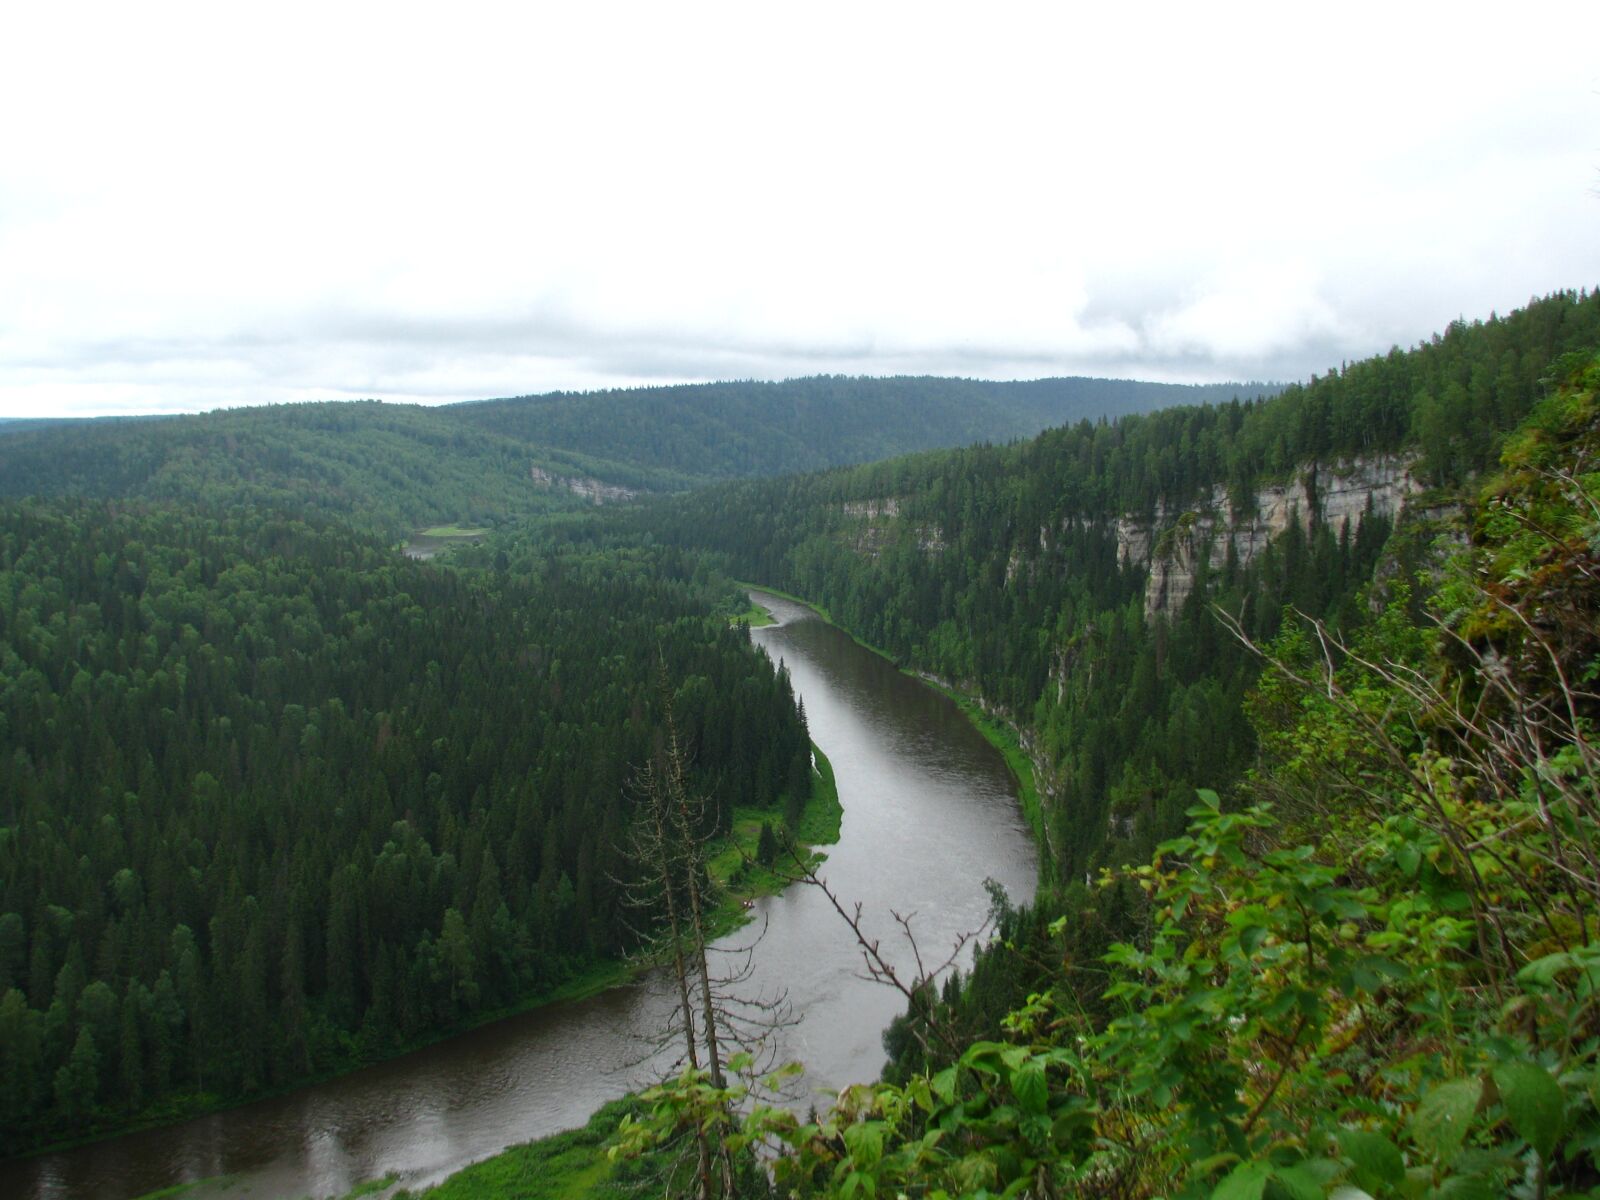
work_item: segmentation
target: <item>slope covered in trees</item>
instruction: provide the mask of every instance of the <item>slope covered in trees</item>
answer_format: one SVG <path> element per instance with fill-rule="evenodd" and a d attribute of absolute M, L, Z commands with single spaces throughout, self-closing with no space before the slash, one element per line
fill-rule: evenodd
<path fill-rule="evenodd" d="M 1048 850 L 1058 888 L 1080 887 L 1086 871 L 1144 857 L 1180 827 L 1196 786 L 1228 784 L 1248 762 L 1256 744 L 1241 704 L 1259 669 L 1255 660 L 1210 614 L 1211 603 L 1241 615 L 1246 633 L 1261 639 L 1275 635 L 1286 605 L 1345 626 L 1389 536 L 1389 519 L 1375 512 L 1338 524 L 1320 519 L 1313 480 L 1308 513 L 1248 560 L 1224 549 L 1197 564 L 1200 584 L 1178 610 L 1153 618 L 1146 609 L 1147 567 L 1126 549 L 1128 530 L 1144 530 L 1158 554 L 1222 488 L 1224 520 L 1250 517 L 1260 488 L 1366 456 L 1388 454 L 1411 460 L 1419 482 L 1448 490 L 1491 463 L 1506 430 L 1531 408 L 1556 357 L 1600 341 L 1600 293 L 1557 294 L 1502 318 L 1455 324 L 1427 344 L 1352 365 L 1269 400 L 1184 408 L 1052 430 L 1027 443 L 932 453 L 805 477 L 728 484 L 618 518 L 658 539 L 721 552 L 732 572 L 818 601 L 853 632 L 907 665 L 950 679 L 1004 708 L 1026 729 L 1047 788 Z"/>
<path fill-rule="evenodd" d="M 860 461 L 930 446 L 1008 439 L 1078 416 L 1139 410 L 1189 394 L 1234 393 L 1231 386 L 1197 389 L 1123 381 L 1049 380 L 1019 385 L 924 379 L 808 379 L 779 384 L 723 384 L 530 398 L 430 408 L 369 402 L 290 405 L 157 419 L 24 424 L 0 440 L 0 497 L 79 496 L 311 511 L 393 537 L 437 524 L 491 525 L 591 502 L 566 485 L 596 480 L 622 492 L 671 492 L 717 478 L 771 474 Z"/>
<path fill-rule="evenodd" d="M 145 421 L 104 420 L 21 430 L 0 441 L 0 497 L 67 496 L 180 503 L 247 512 L 260 507 L 315 514 L 397 538 L 415 528 L 454 522 L 472 526 L 490 524 L 550 507 L 572 498 L 538 487 L 529 472 L 536 460 L 556 470 L 582 471 L 563 459 L 533 453 L 524 445 L 457 424 L 426 408 L 370 403 L 330 403 L 229 411 Z"/>
<path fill-rule="evenodd" d="M 527 442 L 674 472 L 699 481 L 784 474 L 876 460 L 919 450 L 1030 436 L 1049 426 L 1145 411 L 1172 405 L 1254 396 L 1278 389 L 1266 384 L 1170 385 L 1125 380 L 1059 378 L 1015 383 L 928 377 L 877 378 L 825 376 L 770 383 L 750 381 L 524 397 L 455 406 L 453 414 L 466 423 Z"/>
<path fill-rule="evenodd" d="M 466 571 L 409 563 L 382 542 L 298 515 L 219 516 L 121 505 L 29 502 L 0 504 L 0 1079 L 0 1154 L 205 1097 L 227 1099 L 355 1063 L 550 989 L 589 965 L 627 950 L 648 914 L 621 912 L 634 771 L 658 753 L 662 707 L 670 702 L 693 753 L 691 786 L 707 798 L 707 826 L 725 826 L 732 803 L 771 805 L 810 786 L 810 746 L 786 676 L 751 646 L 745 629 L 711 613 L 713 597 L 678 553 L 661 550 L 590 556 L 549 552 L 528 572 Z"/>
<path fill-rule="evenodd" d="M 1503 471 L 1468 495 L 1469 542 L 1416 575 L 1404 570 L 1371 587 L 1344 632 L 1298 615 L 1256 649 L 1266 666 L 1248 705 L 1257 753 L 1227 798 L 1202 787 L 1184 814 L 1188 829 L 1162 842 L 1142 865 L 1109 870 L 1083 907 L 1028 934 L 1015 913 L 984 964 L 1008 958 L 1031 992 L 958 1052 L 908 1071 L 901 1082 L 854 1089 L 820 1120 L 745 1104 L 745 1096 L 690 1075 L 646 1094 L 647 1112 L 618 1131 L 624 1148 L 657 1150 L 710 1127 L 739 1147 L 762 1142 L 779 1190 L 796 1196 L 955 1195 L 1262 1197 L 1595 1196 L 1600 1172 L 1600 751 L 1593 741 L 1600 710 L 1600 355 L 1566 353 L 1549 376 L 1556 387 L 1503 449 Z M 1141 914 L 1091 954 L 1076 924 L 1105 918 L 1131 894 Z M 925 1027 L 962 1021 L 961 1003 L 928 1001 L 915 1016 Z"/>

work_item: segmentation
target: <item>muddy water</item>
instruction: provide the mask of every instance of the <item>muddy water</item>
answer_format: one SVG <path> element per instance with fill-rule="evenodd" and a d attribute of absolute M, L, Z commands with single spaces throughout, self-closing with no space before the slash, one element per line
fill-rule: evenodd
<path fill-rule="evenodd" d="M 0 1164 L 0 1196 L 125 1198 L 192 1181 L 217 1180 L 185 1195 L 241 1197 L 337 1196 L 362 1180 L 394 1174 L 412 1187 L 433 1182 L 512 1143 L 581 1124 L 596 1106 L 646 1081 L 651 1035 L 671 1005 L 662 979 L 650 976 L 602 995 L 509 1019 L 372 1068 L 253 1105 L 32 1160 Z M 926 958 L 942 958 L 960 932 L 980 925 L 989 904 L 982 880 L 992 876 L 1016 899 L 1031 898 L 1037 862 L 1004 761 L 945 698 L 900 673 L 797 604 L 758 594 L 781 622 L 752 636 L 789 669 L 816 740 L 833 763 L 845 812 L 841 842 L 831 849 L 822 874 L 848 907 L 861 902 L 867 929 L 904 964 L 910 953 L 897 937 L 892 911 L 908 916 Z M 804 1089 L 835 1088 L 874 1077 L 884 1061 L 880 1033 L 899 1007 L 893 992 L 862 979 L 860 955 L 848 931 L 820 891 L 800 886 L 756 905 L 765 933 L 753 948 L 746 994 L 783 1000 L 800 1021 L 775 1035 L 777 1056 L 805 1061 Z M 748 929 L 725 940 L 732 947 L 750 943 Z"/>

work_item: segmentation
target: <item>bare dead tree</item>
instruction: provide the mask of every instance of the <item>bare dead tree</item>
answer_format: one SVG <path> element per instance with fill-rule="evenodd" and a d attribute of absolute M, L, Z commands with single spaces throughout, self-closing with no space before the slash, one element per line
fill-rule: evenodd
<path fill-rule="evenodd" d="M 1294 666 L 1251 639 L 1234 616 L 1215 610 L 1234 636 L 1284 679 L 1321 695 L 1369 738 L 1368 751 L 1391 779 L 1398 775 L 1422 803 L 1424 818 L 1448 848 L 1472 903 L 1481 958 L 1498 978 L 1516 968 L 1515 943 L 1474 859 L 1483 854 L 1531 897 L 1565 896 L 1564 913 L 1545 904 L 1536 913 L 1548 937 L 1563 947 L 1591 938 L 1591 916 L 1600 910 L 1600 850 L 1592 834 L 1600 814 L 1599 754 L 1591 738 L 1600 694 L 1571 676 L 1569 661 L 1524 604 L 1479 586 L 1478 601 L 1504 614 L 1521 635 L 1522 657 L 1536 659 L 1540 671 L 1513 670 L 1495 647 L 1474 642 L 1447 622 L 1434 619 L 1441 639 L 1467 670 L 1460 676 L 1435 676 L 1415 666 L 1370 655 L 1306 613 L 1295 613 L 1316 640 L 1318 659 L 1312 667 Z M 1535 810 L 1521 820 L 1477 838 L 1453 814 L 1456 795 L 1507 797 L 1532 793 Z M 1347 692 L 1339 670 L 1347 663 L 1359 668 L 1401 701 L 1376 716 Z M 1374 810 L 1389 803 L 1382 788 L 1357 777 L 1343 782 Z M 1391 728 L 1396 718 L 1408 722 L 1418 753 L 1396 741 Z M 1516 837 L 1536 824 L 1546 836 L 1540 842 Z M 1560 881 L 1556 890 L 1541 885 L 1536 875 Z M 1550 681 L 1545 687 L 1529 684 L 1535 673 Z M 1592 566 L 1579 562 L 1576 568 L 1592 578 Z"/>
<path fill-rule="evenodd" d="M 883 950 L 881 939 L 873 936 L 863 927 L 864 906 L 858 902 L 849 908 L 819 873 L 819 862 L 802 853 L 790 837 L 784 836 L 781 849 L 794 867 L 789 879 L 817 888 L 850 930 L 862 957 L 864 979 L 889 987 L 901 995 L 912 1013 L 922 1013 L 923 1021 L 911 1023 L 911 1031 L 925 1054 L 931 1050 L 930 1035 L 949 1053 L 958 1057 L 963 1047 L 956 1032 L 921 1004 L 938 980 L 954 968 L 967 946 L 985 933 L 993 925 L 990 917 L 976 930 L 960 933 L 947 956 L 929 967 L 911 925 L 917 913 L 889 912 L 913 958 L 914 970 L 908 980 Z"/>
<path fill-rule="evenodd" d="M 753 1064 L 772 1063 L 776 1030 L 794 1022 L 785 995 L 766 997 L 750 993 L 755 949 L 766 926 L 741 945 L 714 947 L 710 922 L 714 902 L 708 868 L 710 838 L 705 797 L 690 784 L 690 754 L 678 728 L 663 665 L 660 672 L 663 703 L 659 743 L 651 758 L 637 769 L 632 785 L 636 812 L 629 839 L 630 856 L 639 870 L 624 892 L 631 908 L 642 916 L 641 942 L 669 964 L 675 996 L 674 1013 L 658 1046 L 681 1040 L 682 1054 L 676 1059 L 704 1077 L 716 1093 L 729 1091 L 729 1064 L 742 1054 Z M 704 1200 L 731 1195 L 735 1189 L 735 1162 L 715 1127 L 732 1128 L 734 1115 L 723 1102 L 710 1122 L 696 1121 L 691 1129 L 697 1194 Z"/>

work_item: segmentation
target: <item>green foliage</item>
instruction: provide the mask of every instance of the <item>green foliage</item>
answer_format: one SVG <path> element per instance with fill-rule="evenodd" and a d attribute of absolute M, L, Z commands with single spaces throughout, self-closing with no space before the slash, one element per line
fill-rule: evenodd
<path fill-rule="evenodd" d="M 1600 294 L 1556 294 L 1500 319 L 1457 324 L 1422 346 L 1353 364 L 1269 400 L 1186 407 L 1051 430 L 1031 441 L 919 455 L 811 476 L 730 484 L 608 519 L 606 536 L 632 536 L 717 551 L 732 574 L 785 589 L 823 607 L 844 627 L 898 662 L 976 694 L 1022 727 L 1048 803 L 1044 845 L 1058 896 L 1100 867 L 1146 859 L 1159 842 L 1179 830 L 1195 785 L 1232 786 L 1255 752 L 1255 735 L 1242 705 L 1259 674 L 1258 661 L 1211 616 L 1212 604 L 1241 615 L 1244 631 L 1258 640 L 1274 636 L 1287 605 L 1346 629 L 1363 619 L 1359 597 L 1385 553 L 1391 522 L 1370 513 L 1344 528 L 1309 515 L 1245 564 L 1225 546 L 1195 553 L 1196 586 L 1187 603 L 1153 621 L 1144 614 L 1147 573 L 1139 556 L 1124 553 L 1129 529 L 1178 545 L 1205 518 L 1253 517 L 1259 487 L 1307 475 L 1312 501 L 1343 462 L 1377 454 L 1421 457 L 1423 475 L 1451 488 L 1490 463 L 1504 432 L 1535 403 L 1553 358 L 1600 340 Z M 1421 394 L 1449 398 L 1435 429 L 1418 420 Z"/>
<path fill-rule="evenodd" d="M 1198 388 L 1104 380 L 1058 380 L 1012 385 L 957 380 L 822 378 L 773 384 L 735 383 L 536 397 L 429 408 L 368 401 L 277 406 L 146 420 L 25 424 L 0 436 L 0 498 L 67 495 L 313 512 L 398 539 L 423 526 L 441 537 L 592 503 L 581 490 L 597 480 L 625 491 L 678 491 L 709 480 L 826 467 L 925 448 L 1021 436 L 1055 423 L 1234 393 L 1232 385 Z"/>
<path fill-rule="evenodd" d="M 532 445 L 557 447 L 586 456 L 665 471 L 695 481 L 784 474 L 881 459 L 918 450 L 1029 436 L 1049 426 L 1146 411 L 1164 406 L 1269 394 L 1277 387 L 1263 384 L 1173 385 L 1120 380 L 1073 378 L 1013 382 L 921 377 L 873 378 L 826 376 L 771 383 L 745 381 L 525 397 L 454 406 L 449 413 L 464 423 Z"/>
<path fill-rule="evenodd" d="M 442 569 L 407 561 L 382 541 L 300 519 L 28 502 L 0 506 L 0 1064 L 6 1068 L 0 1147 L 12 1152 L 81 1131 L 246 1094 L 360 1063 L 556 990 L 630 951 L 645 914 L 621 912 L 632 771 L 654 753 L 662 702 L 646 664 L 663 661 L 693 754 L 692 784 L 710 798 L 706 834 L 727 830 L 733 807 L 762 797 L 770 820 L 799 772 L 809 785 L 810 744 L 787 677 L 712 609 L 719 595 L 675 552 L 551 553 L 525 572 Z"/>
<path fill-rule="evenodd" d="M 510 1148 L 482 1163 L 465 1168 L 441 1184 L 414 1192 L 402 1191 L 396 1195 L 411 1200 L 577 1200 L 581 1197 L 597 1200 L 619 1200 L 640 1195 L 641 1186 L 655 1177 L 661 1165 L 651 1159 L 624 1165 L 620 1170 L 607 1160 L 604 1148 L 623 1120 L 638 1111 L 638 1103 L 630 1098 L 602 1105 L 583 1127 Z"/>
<path fill-rule="evenodd" d="M 1113 945 L 1102 958 L 1102 1012 L 1081 1008 L 1064 917 L 1049 928 L 1056 963 L 1040 989 L 1003 1021 L 1001 1038 L 971 1041 L 954 1062 L 849 1091 L 819 1120 L 747 1104 L 741 1122 L 714 1117 L 730 1145 L 764 1144 L 779 1189 L 797 1195 L 1300 1197 L 1593 1196 L 1600 1183 L 1600 758 L 1592 744 L 1600 669 L 1586 631 L 1560 611 L 1600 609 L 1600 509 L 1593 491 L 1595 357 L 1564 368 L 1561 396 L 1534 420 L 1543 433 L 1536 465 L 1512 445 L 1507 472 L 1481 499 L 1474 552 L 1450 565 L 1439 589 L 1440 620 L 1422 618 L 1406 589 L 1394 588 L 1385 614 L 1347 642 L 1322 625 L 1285 630 L 1268 653 L 1277 677 L 1253 706 L 1263 750 L 1241 808 L 1201 789 L 1185 833 L 1161 843 L 1147 865 L 1102 874 L 1104 894 L 1135 885 L 1147 900 L 1145 933 Z M 689 1075 L 647 1096 L 648 1115 L 619 1129 L 620 1153 L 646 1149 L 745 1101 L 739 1092 L 708 1096 L 704 1081 Z M 1525 676 L 1504 668 L 1535 644 L 1546 666 Z M 1482 568 L 1510 556 L 1535 568 L 1504 579 Z M 1497 522 L 1508 510 L 1538 519 Z"/>

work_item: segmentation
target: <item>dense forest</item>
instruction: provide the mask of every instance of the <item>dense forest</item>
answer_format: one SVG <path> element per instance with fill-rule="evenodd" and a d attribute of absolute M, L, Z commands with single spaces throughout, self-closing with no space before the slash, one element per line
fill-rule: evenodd
<path fill-rule="evenodd" d="M 636 771 L 656 753 L 666 704 L 693 750 L 691 786 L 709 799 L 706 831 L 725 825 L 733 803 L 773 806 L 810 789 L 810 744 L 786 676 L 750 645 L 746 628 L 711 613 L 718 596 L 679 553 L 664 550 L 582 556 L 549 553 L 527 571 L 467 571 L 410 563 L 382 542 L 304 514 L 207 515 L 163 507 L 29 501 L 0 505 L 0 1079 L 0 1153 L 206 1098 L 234 1098 L 364 1060 L 549 990 L 585 967 L 629 950 L 646 918 L 620 909 L 633 866 L 623 852 Z"/>
<path fill-rule="evenodd" d="M 673 472 L 703 482 L 717 479 L 771 476 L 876 460 L 919 450 L 984 442 L 1003 442 L 1082 419 L 1119 416 L 1174 405 L 1267 395 L 1282 386 L 1263 384 L 1178 385 L 1075 377 L 1013 382 L 927 377 L 872 378 L 825 376 L 771 383 L 750 381 L 524 397 L 456 406 L 451 413 L 463 422 L 526 442 Z"/>
<path fill-rule="evenodd" d="M 1600 292 L 1555 294 L 1504 317 L 1456 323 L 1426 344 L 1347 366 L 1266 400 L 1188 407 L 1050 430 L 1032 441 L 924 454 L 811 476 L 728 484 L 610 518 L 609 524 L 676 545 L 717 551 L 732 574 L 782 588 L 824 605 L 842 625 L 904 664 L 948 679 L 1008 713 L 1026 731 L 1048 793 L 1048 852 L 1057 889 L 1101 866 L 1146 859 L 1156 843 L 1180 830 L 1196 786 L 1228 786 L 1251 760 L 1256 743 L 1242 704 L 1260 669 L 1255 657 L 1214 618 L 1211 605 L 1241 615 L 1245 633 L 1260 640 L 1275 635 L 1287 606 L 1345 627 L 1361 615 L 1357 599 L 1390 539 L 1390 518 L 1372 512 L 1339 522 L 1321 519 L 1317 497 L 1352 463 L 1393 454 L 1440 500 L 1494 460 L 1507 431 L 1532 408 L 1559 356 L 1600 343 Z M 1197 585 L 1175 612 L 1148 612 L 1149 564 L 1124 552 L 1130 529 L 1150 542 L 1152 562 L 1202 516 L 1240 526 L 1254 516 L 1259 488 L 1301 479 L 1309 509 L 1246 562 L 1227 538 L 1196 563 Z M 1404 558 L 1424 552 L 1428 537 L 1416 530 L 1389 551 Z"/>
<path fill-rule="evenodd" d="M 433 525 L 493 526 L 591 502 L 584 490 L 597 481 L 613 494 L 680 491 L 709 480 L 826 467 L 930 447 L 1015 438 L 1059 421 L 1139 410 L 1198 396 L 1233 396 L 1234 384 L 1202 388 L 1071 379 L 1005 384 L 955 380 L 823 378 L 540 397 L 428 408 L 372 402 L 337 402 L 219 411 L 199 416 L 8 425 L 0 444 L 0 497 L 79 496 L 312 512 L 394 538 Z"/>
<path fill-rule="evenodd" d="M 135 421 L 109 420 L 48 426 L 12 433 L 0 440 L 0 498 L 73 496 L 206 506 L 246 513 L 261 508 L 308 513 L 398 538 L 417 528 L 454 522 L 471 526 L 490 525 L 576 501 L 568 493 L 538 487 L 529 472 L 534 464 L 556 472 L 583 474 L 585 465 L 444 419 L 434 410 L 370 402 L 294 405 Z M 623 484 L 660 483 L 623 474 Z"/>
<path fill-rule="evenodd" d="M 925 990 L 889 1035 L 892 1080 L 811 1124 L 757 1109 L 739 1133 L 737 1097 L 692 1075 L 656 1094 L 616 1136 L 636 1149 L 711 1130 L 772 1143 L 776 1176 L 792 1190 L 1306 1197 L 1353 1182 L 1369 1195 L 1498 1194 L 1520 1177 L 1529 1196 L 1594 1184 L 1596 900 L 1593 820 L 1595 409 L 1600 293 L 1561 293 L 1263 397 L 1225 391 L 1149 414 L 1162 395 L 1101 381 L 815 380 L 531 398 L 427 410 L 364 403 L 8 431 L 0 440 L 0 682 L 0 1079 L 0 1154 L 341 1069 L 535 996 L 638 944 L 622 904 L 639 872 L 624 852 L 642 764 L 660 761 L 669 711 L 712 833 L 739 802 L 784 811 L 811 785 L 807 731 L 787 680 L 728 618 L 729 577 L 801 594 L 897 661 L 974 695 L 1017 727 L 1043 794 L 1044 887 L 1031 909 L 996 900 L 1000 935 L 967 976 Z M 394 539 L 446 519 L 503 528 L 444 566 L 404 561 Z M 823 473 L 751 478 L 598 510 L 563 479 L 655 492 L 814 465 Z M 1385 480 L 1386 502 L 1344 503 L 1368 478 Z"/>
<path fill-rule="evenodd" d="M 780 1195 L 1170 1196 L 1217 1200 L 1595 1196 L 1600 1189 L 1600 762 L 1593 739 L 1600 703 L 1600 354 L 1568 353 L 1549 378 L 1556 386 L 1503 448 L 1502 470 L 1464 497 L 1469 542 L 1413 578 L 1395 577 L 1368 592 L 1357 629 L 1297 617 L 1257 648 L 1265 669 L 1249 701 L 1258 754 L 1229 797 L 1197 788 L 1182 829 L 1142 861 L 1101 875 L 1099 916 L 1132 895 L 1143 912 L 1129 931 L 1085 954 L 1076 912 L 1050 922 L 1025 945 L 1001 944 L 990 955 L 1029 959 L 1030 988 L 989 1031 L 955 1034 L 952 1052 L 896 1082 L 852 1089 L 823 1117 L 747 1104 L 745 1095 L 689 1075 L 652 1090 L 612 1136 L 629 1153 L 667 1154 L 690 1127 L 740 1146 L 759 1144 Z M 956 1006 L 927 1002 L 921 1030 L 949 1034 Z M 1009 944 L 1027 921 L 1005 915 Z"/>

